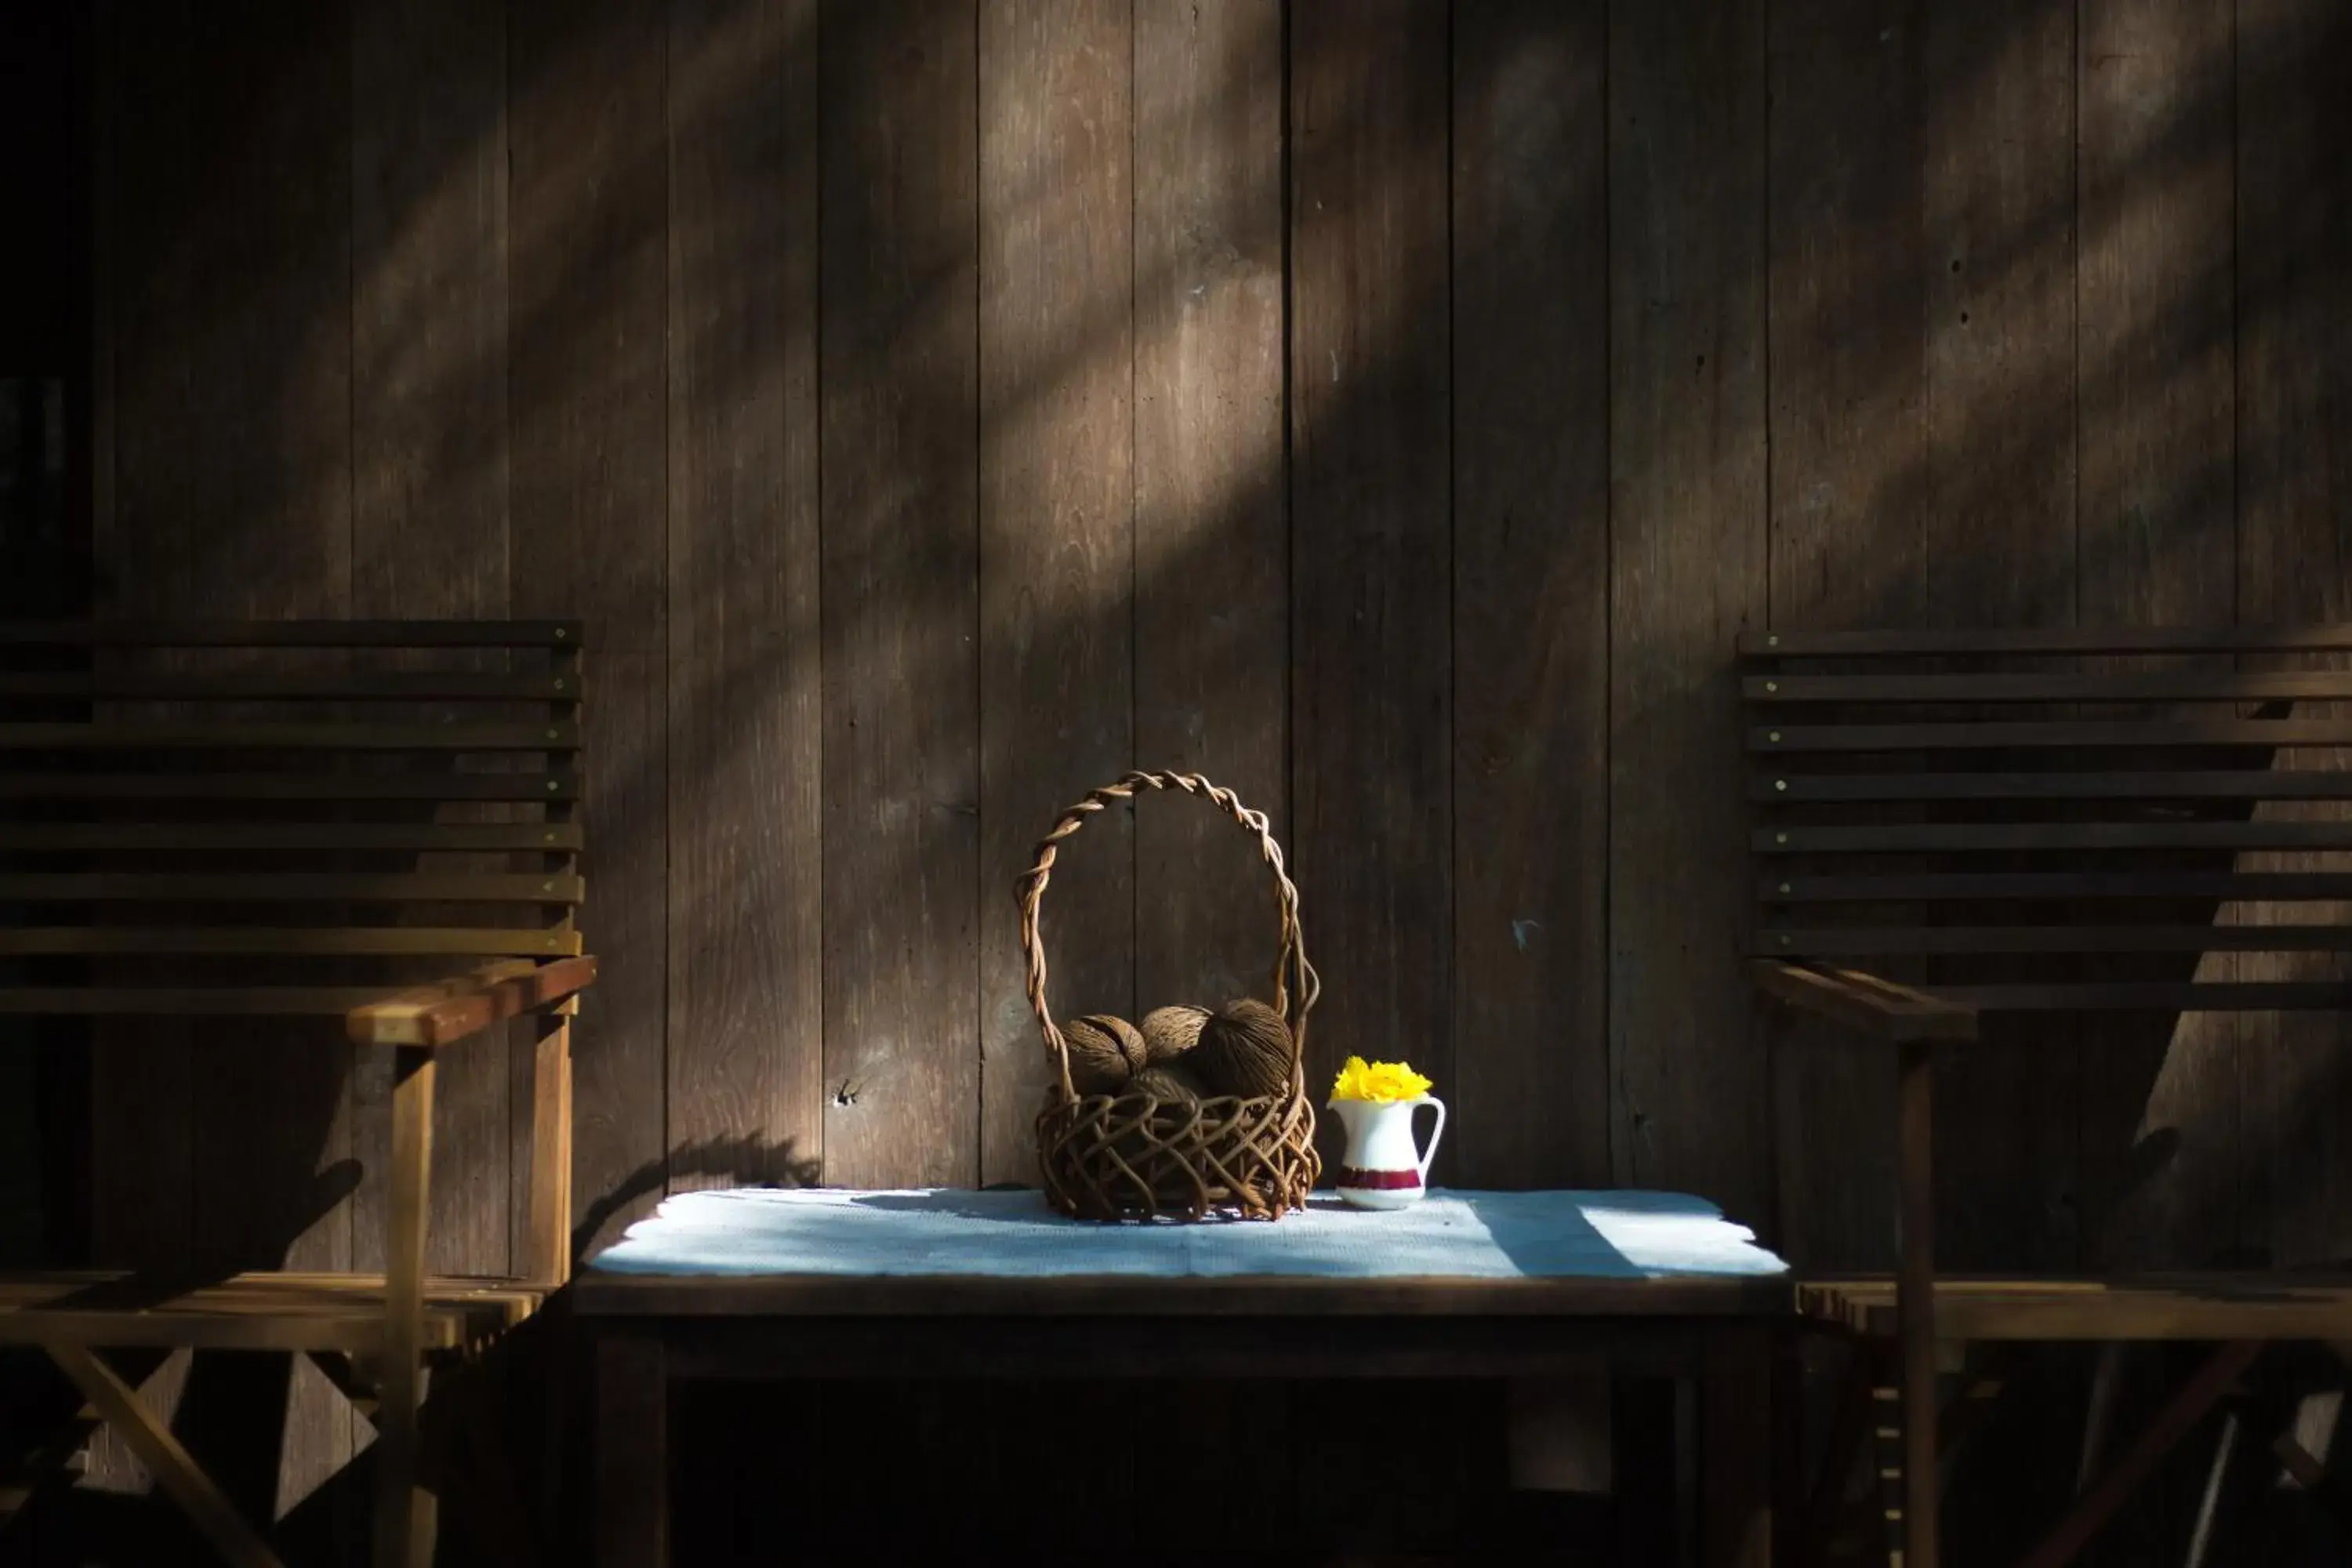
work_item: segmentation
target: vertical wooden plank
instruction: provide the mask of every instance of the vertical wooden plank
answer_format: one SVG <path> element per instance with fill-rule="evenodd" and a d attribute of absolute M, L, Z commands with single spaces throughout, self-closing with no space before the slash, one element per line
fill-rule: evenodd
<path fill-rule="evenodd" d="M 2182 0 L 2098 0 L 2083 7 L 2079 19 L 2080 363 L 2079 613 L 2085 624 L 2227 625 L 2235 612 L 2232 39 L 2227 9 Z M 2223 1016 L 2185 1015 L 2172 1029 L 2125 1018 L 2102 1026 L 2083 1052 L 2083 1252 L 2089 1267 L 2191 1265 L 2217 1262 L 2235 1242 L 2238 1147 L 2234 1022 Z"/>
<path fill-rule="evenodd" d="M 1134 308 L 1135 752 L 1140 766 L 1200 771 L 1274 817 L 1277 835 L 1288 845 L 1289 538 L 1283 445 L 1285 316 L 1283 8 L 1278 0 L 1136 0 L 1133 65 Z M 1276 937 L 1262 864 L 1225 820 L 1186 799 L 1141 802 L 1135 826 L 1135 999 L 1139 1011 L 1187 999 L 1212 1006 L 1239 995 L 1267 996 Z M 1179 1443 L 1234 1420 L 1238 1390 L 1192 1387 L 1169 1401 Z M 1258 1387 L 1245 1395 L 1277 1429 L 1292 1419 L 1289 1387 Z M 1245 1535 L 1276 1488 L 1271 1482 L 1225 1504 Z"/>
<path fill-rule="evenodd" d="M 186 528 L 171 516 L 193 485 L 194 434 L 189 410 L 191 345 L 175 325 L 187 320 L 194 298 L 190 80 L 184 64 L 191 46 L 184 6 L 116 18 L 101 46 L 108 98 L 117 111 L 109 182 L 116 266 L 112 273 L 111 395 L 104 405 L 112 465 L 110 502 L 98 517 L 96 611 L 119 618 L 160 612 L 188 592 L 179 564 Z M 184 1024 L 102 1021 L 93 1024 L 92 1149 L 93 1260 L 107 1267 L 184 1268 L 192 1236 L 191 1070 Z"/>
<path fill-rule="evenodd" d="M 668 1150 L 670 1187 L 808 1180 L 821 1150 L 819 684 L 817 629 L 815 0 L 682 0 L 670 14 L 670 616 Z"/>
<path fill-rule="evenodd" d="M 600 982 L 584 999 L 575 1037 L 575 1182 L 595 1245 L 658 1198 L 666 1178 L 663 1137 L 667 854 L 665 664 L 667 655 L 665 503 L 667 184 L 665 153 L 665 7 L 652 0 L 583 8 L 541 0 L 519 0 L 510 12 L 511 569 L 515 613 L 586 618 L 586 873 L 595 884 Z"/>
<path fill-rule="evenodd" d="M 1770 7 L 1769 249 L 1770 621 L 1777 626 L 1853 627 L 1916 625 L 1925 592 L 1925 282 L 1919 263 L 1922 216 L 1917 71 L 1920 40 L 1916 0 L 1797 0 Z M 1772 1044 L 1780 1245 L 1807 1268 L 1885 1268 L 1894 1248 L 1894 1065 L 1887 1052 L 1857 1052 L 1836 1028 L 1780 1019 Z"/>
<path fill-rule="evenodd" d="M 1048 1073 L 1025 988 L 1009 879 L 1026 867 L 1036 838 L 1086 788 L 1115 779 L 1134 764 L 1132 395 L 1133 357 L 1132 10 L 1125 0 L 985 0 L 979 19 L 981 751 L 982 1180 L 1034 1180 L 1034 1121 Z M 1057 870 L 1046 922 L 1058 1001 L 1066 1010 L 1135 1016 L 1135 877 L 1129 812 L 1099 816 Z"/>
<path fill-rule="evenodd" d="M 506 37 L 501 8 L 446 0 L 354 0 L 352 26 L 353 383 L 353 614 L 379 617 L 492 617 L 508 614 Z M 454 1092 L 450 1062 L 444 1062 L 438 1095 L 445 1110 Z"/>
<path fill-rule="evenodd" d="M 353 615 L 373 616 L 498 616 L 509 612 L 506 51 L 504 7 L 428 0 L 360 0 L 352 6 L 352 269 Z M 501 1275 L 518 1270 L 510 1221 L 516 1180 L 510 1162 L 514 1030 L 501 1026 L 446 1056 L 436 1070 L 425 1258 L 431 1273 Z M 393 1051 L 353 1052 L 352 1128 L 362 1181 L 352 1202 L 352 1265 L 388 1272 L 393 1153 Z M 353 1414 L 350 1419 L 354 1449 L 373 1444 L 378 1427 Z M 453 868 L 483 868 L 481 858 L 434 857 Z"/>
<path fill-rule="evenodd" d="M 353 614 L 363 617 L 501 616 L 509 608 L 505 40 L 500 9 L 449 0 L 359 0 L 352 9 Z M 509 1031 L 503 1028 L 447 1056 L 439 1068 L 427 1256 L 433 1272 L 499 1275 L 509 1269 Z M 390 1165 L 391 1052 L 364 1051 L 354 1064 L 354 1131 L 364 1182 L 352 1205 L 353 1256 L 358 1268 L 384 1268 L 385 1173 Z"/>
<path fill-rule="evenodd" d="M 374 1563 L 381 1568 L 429 1568 L 434 1557 L 436 1514 L 435 1493 L 418 1485 L 421 1456 L 420 1409 L 425 1388 L 423 1365 L 424 1289 L 438 1052 L 402 1047 L 394 1054 L 385 1277 L 384 1366 L 378 1417 L 372 1524 Z"/>
<path fill-rule="evenodd" d="M 1720 873 L 1746 852 L 1732 639 L 1766 615 L 1765 409 L 1765 44 L 1761 5 L 1668 1 L 1612 9 L 1609 85 L 1612 339 L 1611 1052 L 1614 1101 L 1612 1161 L 1620 1182 L 1703 1192 L 1745 1220 L 1763 1216 L 1769 1188 L 1769 1076 L 1738 963 L 1748 914 L 1741 879 Z"/>
<path fill-rule="evenodd" d="M 1450 910 L 1452 906 L 1449 263 L 1446 247 L 1448 12 L 1430 0 L 1371 0 L 1344 7 L 1301 5 L 1291 11 L 1293 665 L 1295 839 L 1310 952 L 1326 985 L 1310 1038 L 1307 1080 L 1318 1095 L 1346 1055 L 1412 1062 L 1444 1088 L 1453 1082 Z"/>
<path fill-rule="evenodd" d="M 114 617 L 156 613 L 180 595 L 182 541 L 167 512 L 191 482 L 195 433 L 188 416 L 190 344 L 173 324 L 186 320 L 194 297 L 191 85 L 184 62 L 192 45 L 185 6 L 150 6 L 104 14 L 98 47 L 102 132 L 110 128 L 104 179 L 109 266 L 98 413 L 104 457 L 93 527 L 95 613 Z M 91 1261 L 105 1268 L 186 1268 L 193 1239 L 193 1068 L 189 1026 L 180 1020 L 92 1020 L 89 1132 Z M 153 1481 L 123 1438 L 104 1426 L 93 1435 L 85 1474 L 90 1485 L 123 1493 L 151 1490 Z M 187 1358 L 178 1355 L 151 1377 L 137 1397 L 168 1422 L 183 1389 Z"/>
<path fill-rule="evenodd" d="M 1925 48 L 1926 243 L 1919 258 L 1927 286 L 1927 619 L 1938 626 L 2070 625 L 2075 613 L 2075 63 L 2074 7 L 2037 0 L 2001 0 L 1981 5 L 1928 7 Z M 2014 1017 L 1991 1021 L 1989 1049 L 1944 1051 L 1937 1061 L 1936 1144 L 1940 1262 L 1948 1268 L 2065 1268 L 2075 1256 L 2079 1173 L 2079 1063 L 2072 1022 Z"/>
<path fill-rule="evenodd" d="M 1284 299 L 1282 16 L 1277 0 L 1138 0 L 1134 47 L 1135 752 L 1142 766 L 1201 771 L 1272 816 L 1287 842 L 1288 535 L 1283 451 Z M 1187 800 L 1142 802 L 1135 828 L 1136 999 L 1139 1008 L 1266 994 L 1276 938 L 1262 865 L 1227 821 Z"/>
<path fill-rule="evenodd" d="M 1771 9 L 1769 167 L 1770 543 L 1771 612 L 1774 623 L 1812 627 L 1902 626 L 1916 619 L 1922 603 L 1923 287 L 1918 260 L 1922 222 L 1917 83 L 1917 0 L 1790 0 Z"/>
<path fill-rule="evenodd" d="M 1515 2 L 1456 9 L 1454 23 L 1453 313 L 1455 348 L 1454 663 L 1454 1112 L 1460 1119 L 1456 1180 L 1477 1187 L 1601 1186 L 1610 1183 L 1607 1030 L 1606 881 L 1608 835 L 1608 331 L 1605 138 L 1606 12 L 1600 3 Z"/>
<path fill-rule="evenodd" d="M 973 10 L 944 0 L 828 5 L 822 37 L 824 343 L 821 369 L 824 815 L 825 1180 L 841 1185 L 971 1182 L 978 1177 L 977 742 L 976 38 Z"/>
<path fill-rule="evenodd" d="M 2247 0 L 2237 7 L 2236 298 L 2239 618 L 2244 625 L 2352 619 L 2352 13 L 2323 0 Z M 2285 1014 L 2241 1019 L 2239 1067 L 2243 1107 L 2242 1246 L 2256 1260 L 2287 1268 L 2316 1265 L 2352 1249 L 2352 1078 L 2342 1053 L 2343 1017 L 2326 1014 Z M 2337 978 L 2347 972 L 2341 959 L 2277 955 L 2242 961 L 2242 978 Z M 2296 905 L 2268 919 L 2352 920 L 2352 909 Z M 2316 868 L 2319 856 L 2260 856 L 2263 869 Z M 2296 754 L 2295 765 L 2345 768 L 2352 759 L 2335 752 Z M 2337 816 L 2336 807 L 2266 806 L 2266 816 Z"/>
<path fill-rule="evenodd" d="M 525 1215 L 515 1234 L 516 1273 L 526 1279 L 562 1283 L 571 1275 L 573 1199 L 570 1180 L 572 1153 L 572 1019 L 568 1014 L 542 1017 L 536 1024 L 530 1089 L 529 1172 L 516 1173 L 525 1191 Z"/>
<path fill-rule="evenodd" d="M 601 653 L 591 647 L 585 663 L 583 718 L 588 793 L 583 805 L 588 850 L 581 864 L 594 882 L 593 942 L 601 963 L 598 982 L 583 998 L 572 1034 L 574 1219 L 580 1257 L 592 1253 L 655 1205 L 666 1187 L 667 1165 L 663 1142 L 666 889 L 664 671 L 658 657 L 636 653 Z"/>
<path fill-rule="evenodd" d="M 181 536 L 171 608 L 236 619 L 349 614 L 352 568 L 352 37 L 346 11 L 244 0 L 193 12 L 186 44 L 189 207 L 174 235 L 191 278 L 187 314 L 159 328 L 185 337 L 185 400 L 169 416 L 186 421 L 191 462 L 173 493 L 155 496 L 142 529 L 117 537 L 125 558 L 159 531 Z M 193 1026 L 192 1258 L 199 1267 L 349 1268 L 351 1214 L 333 1170 L 352 1154 L 347 1076 L 352 1054 L 331 1025 L 210 1018 Z M 320 1380 L 276 1365 L 197 1360 L 177 1414 L 184 1435 L 226 1489 L 259 1519 L 283 1517 L 343 1465 L 352 1439 L 347 1410 Z"/>

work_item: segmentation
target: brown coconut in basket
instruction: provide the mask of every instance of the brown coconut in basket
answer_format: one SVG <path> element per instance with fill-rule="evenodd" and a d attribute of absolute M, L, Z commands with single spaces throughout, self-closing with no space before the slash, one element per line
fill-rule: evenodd
<path fill-rule="evenodd" d="M 1028 998 L 1055 1069 L 1036 1127 L 1041 1173 L 1048 1199 L 1066 1215 L 1101 1220 L 1273 1218 L 1303 1206 L 1320 1170 L 1302 1066 L 1306 1023 L 1320 985 L 1304 951 L 1296 890 L 1264 816 L 1199 775 L 1138 772 L 1092 792 L 1064 814 L 1044 840 L 1018 888 Z M 1276 888 L 1278 931 L 1270 1003 L 1248 1001 L 1221 1008 L 1164 1007 L 1147 1015 L 1139 1030 L 1100 1014 L 1056 1026 L 1045 1001 L 1047 965 L 1040 931 L 1041 902 L 1061 845 L 1092 816 L 1142 792 L 1175 792 L 1208 801 L 1254 837 Z M 1136 1068 L 1129 1032 L 1144 1058 Z"/>

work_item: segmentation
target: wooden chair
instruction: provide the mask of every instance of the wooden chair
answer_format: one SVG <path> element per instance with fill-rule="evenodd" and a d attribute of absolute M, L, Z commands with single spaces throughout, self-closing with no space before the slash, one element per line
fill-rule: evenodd
<path fill-rule="evenodd" d="M 276 1563 L 269 1549 L 100 1352 L 140 1348 L 261 1349 L 310 1356 L 373 1415 L 374 1560 L 379 1568 L 422 1568 L 433 1557 L 436 1504 L 416 1481 L 425 1366 L 470 1352 L 530 1314 L 569 1272 L 570 1014 L 595 970 L 579 938 L 581 631 L 570 622 L 343 622 L 235 625 L 0 624 L 0 1014 L 339 1019 L 352 1042 L 394 1054 L 385 1274 L 252 1273 L 163 1284 L 131 1276 L 65 1272 L 0 1280 L 0 1343 L 39 1346 L 88 1400 L 79 1423 L 109 1422 L 226 1560 L 243 1568 Z M 424 1269 L 436 1054 L 526 1014 L 536 1018 L 527 1273 L 518 1279 L 428 1279 Z M 70 1435 L 47 1449 L 60 1468 L 76 1447 Z"/>
<path fill-rule="evenodd" d="M 1892 1349 L 1900 1364 L 1900 1534 L 1906 1568 L 1937 1563 L 1937 1342 L 2057 1340 L 2217 1341 L 2222 1348 L 2026 1561 L 2039 1568 L 2063 1563 L 2269 1341 L 2352 1337 L 2352 1290 L 2338 1283 L 2227 1278 L 1969 1280 L 1937 1278 L 1933 1256 L 1932 1058 L 1938 1043 L 1977 1040 L 1980 1016 L 2011 1012 L 2134 1016 L 2165 1033 L 2180 1012 L 2352 1008 L 2343 968 L 2313 975 L 2314 956 L 2352 952 L 2352 926 L 2312 910 L 2314 900 L 2352 899 L 2352 868 L 2279 858 L 2352 849 L 2352 773 L 2330 770 L 2323 748 L 2352 745 L 2350 626 L 2294 629 L 1753 633 L 1739 638 L 1756 887 L 1751 968 L 1764 994 L 1887 1046 L 1900 1058 L 1896 1113 L 1900 1239 L 1895 1278 L 1809 1282 L 1800 1292 L 1804 1310 Z M 2219 981 L 2200 967 L 2208 953 L 2275 953 L 2258 980 Z M 2274 923 L 2218 923 L 2224 906 L 2267 900 L 2299 911 Z M 1848 1442 L 1871 1425 L 1864 1408 L 1841 1426 Z M 2280 851 L 2263 868 L 2241 868 L 2246 852 Z"/>

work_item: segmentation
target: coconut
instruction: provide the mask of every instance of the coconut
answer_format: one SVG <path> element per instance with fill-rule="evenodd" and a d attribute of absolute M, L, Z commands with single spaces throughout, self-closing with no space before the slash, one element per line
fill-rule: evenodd
<path fill-rule="evenodd" d="M 1205 1020 L 1197 1044 L 1187 1058 L 1187 1064 L 1213 1093 L 1255 1098 L 1276 1096 L 1288 1092 L 1291 1076 L 1292 1039 L 1288 1026 L 1276 1010 L 1255 1000 L 1243 999 L 1229 1003 Z"/>
<path fill-rule="evenodd" d="M 1139 1027 L 1152 1064 L 1171 1063 L 1194 1048 L 1210 1014 L 1208 1009 L 1186 1004 L 1160 1007 L 1145 1016 Z"/>
<path fill-rule="evenodd" d="M 1068 1050 L 1072 1085 L 1080 1095 L 1120 1093 L 1134 1076 L 1149 1066 L 1149 1055 L 1141 1034 L 1128 1021 L 1110 1015 L 1086 1015 L 1072 1019 L 1061 1031 Z"/>

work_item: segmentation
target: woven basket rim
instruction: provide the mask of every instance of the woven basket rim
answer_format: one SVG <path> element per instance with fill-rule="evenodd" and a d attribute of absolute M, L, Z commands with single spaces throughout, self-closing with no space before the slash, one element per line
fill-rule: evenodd
<path fill-rule="evenodd" d="M 1178 792 L 1204 799 L 1257 838 L 1260 857 L 1275 880 L 1280 938 L 1272 977 L 1275 1011 L 1283 1017 L 1290 1034 L 1290 1095 L 1304 1099 L 1303 1067 L 1307 1017 L 1320 994 L 1319 979 L 1306 955 L 1297 890 L 1265 814 L 1245 806 L 1233 791 L 1193 773 L 1130 771 L 1113 784 L 1098 786 L 1065 811 L 1036 847 L 1032 865 L 1017 880 L 1026 995 L 1055 1070 L 1055 1084 L 1062 1105 L 1073 1105 L 1081 1100 L 1071 1079 L 1068 1046 L 1045 1000 L 1048 967 L 1040 924 L 1043 897 L 1061 846 L 1092 816 L 1142 792 Z"/>

